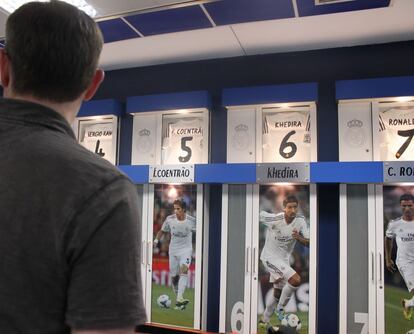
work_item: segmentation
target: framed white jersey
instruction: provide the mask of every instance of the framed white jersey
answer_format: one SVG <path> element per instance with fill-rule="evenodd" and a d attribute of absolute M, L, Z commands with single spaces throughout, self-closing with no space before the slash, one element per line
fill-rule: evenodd
<path fill-rule="evenodd" d="M 114 119 L 89 120 L 91 119 L 85 120 L 80 119 L 78 126 L 78 140 L 81 145 L 114 164 L 116 163 L 116 145 L 117 135 L 115 130 L 114 132 L 114 126 L 116 130 L 116 119 L 114 124 Z"/>
<path fill-rule="evenodd" d="M 414 134 L 414 104 L 398 105 L 388 105 L 385 103 L 380 103 L 378 110 L 379 134 L 378 143 L 379 141 L 379 160 L 384 161 L 407 160 L 414 160 L 414 144 L 413 140 Z"/>
<path fill-rule="evenodd" d="M 203 162 L 204 149 L 206 137 L 206 129 L 202 115 L 199 117 L 185 117 L 175 118 L 164 116 L 163 121 L 162 160 L 162 164 L 191 164 Z"/>
<path fill-rule="evenodd" d="M 264 109 L 262 117 L 262 131 L 263 135 L 262 146 L 262 162 L 304 162 L 311 161 L 311 120 L 309 110 L 290 110 Z"/>

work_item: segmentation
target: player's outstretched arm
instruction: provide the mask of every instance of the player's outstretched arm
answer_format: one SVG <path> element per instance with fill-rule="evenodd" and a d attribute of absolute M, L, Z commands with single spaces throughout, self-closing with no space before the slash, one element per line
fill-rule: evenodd
<path fill-rule="evenodd" d="M 166 234 L 167 233 L 161 230 L 159 230 L 153 242 L 154 247 L 156 247 L 161 239 Z"/>
<path fill-rule="evenodd" d="M 385 260 L 385 264 L 388 270 L 392 273 L 396 271 L 397 269 L 394 262 L 391 257 L 393 245 L 393 239 L 389 238 L 386 236 L 385 235 L 384 242 Z"/>
<path fill-rule="evenodd" d="M 303 245 L 309 247 L 310 241 L 310 239 L 306 238 L 299 233 L 298 230 L 294 229 L 292 232 L 292 237 Z"/>

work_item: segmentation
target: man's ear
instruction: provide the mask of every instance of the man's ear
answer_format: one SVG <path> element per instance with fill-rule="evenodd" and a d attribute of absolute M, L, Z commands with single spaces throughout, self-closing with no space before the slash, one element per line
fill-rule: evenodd
<path fill-rule="evenodd" d="M 10 84 L 10 62 L 9 58 L 5 49 L 3 48 L 4 49 L 0 49 L 0 81 L 3 88 L 7 88 Z"/>
<path fill-rule="evenodd" d="M 83 100 L 86 101 L 90 100 L 95 94 L 100 85 L 104 79 L 105 75 L 104 71 L 101 69 L 97 69 L 92 79 L 91 83 L 87 89 L 84 96 Z"/>

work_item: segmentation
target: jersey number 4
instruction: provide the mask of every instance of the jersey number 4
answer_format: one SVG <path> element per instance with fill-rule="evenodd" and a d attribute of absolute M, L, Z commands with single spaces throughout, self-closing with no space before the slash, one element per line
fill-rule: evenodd
<path fill-rule="evenodd" d="M 193 137 L 184 137 L 182 138 L 181 139 L 181 147 L 182 151 L 186 152 L 186 155 L 183 156 L 179 156 L 178 160 L 182 163 L 188 162 L 191 159 L 192 153 L 191 147 L 187 146 L 187 142 L 192 141 L 193 139 Z"/>
<path fill-rule="evenodd" d="M 296 154 L 297 150 L 297 145 L 293 142 L 289 142 L 290 137 L 294 135 L 297 131 L 292 130 L 284 137 L 280 145 L 279 149 L 279 153 L 283 158 L 287 159 L 291 158 Z"/>

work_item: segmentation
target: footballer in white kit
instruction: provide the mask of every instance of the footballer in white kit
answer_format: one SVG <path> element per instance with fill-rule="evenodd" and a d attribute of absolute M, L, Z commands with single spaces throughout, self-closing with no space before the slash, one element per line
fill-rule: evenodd
<path fill-rule="evenodd" d="M 267 326 L 276 308 L 279 320 L 282 320 L 284 316 L 284 309 L 291 297 L 293 293 L 299 286 L 301 282 L 300 276 L 290 265 L 289 259 L 293 251 L 297 241 L 306 246 L 309 246 L 309 238 L 310 236 L 308 224 L 303 216 L 297 214 L 298 208 L 298 199 L 292 195 L 288 195 L 283 202 L 283 212 L 276 214 L 263 211 L 260 214 L 260 222 L 267 227 L 265 243 L 260 256 L 260 259 L 268 272 L 270 273 L 270 282 L 273 283 L 274 293 L 270 301 L 266 304 L 266 308 L 258 324 L 263 327 Z"/>
<path fill-rule="evenodd" d="M 157 234 L 154 240 L 154 246 L 156 246 L 161 238 L 168 232 L 171 236 L 169 247 L 169 265 L 173 290 L 176 296 L 176 308 L 182 310 L 189 303 L 189 299 L 184 299 L 183 295 L 188 282 L 188 270 L 191 263 L 193 249 L 192 248 L 192 237 L 193 231 L 196 231 L 196 219 L 186 213 L 186 202 L 182 199 L 176 199 L 173 204 L 174 208 L 174 214 L 168 216 L 165 220 L 160 230 Z"/>
<path fill-rule="evenodd" d="M 263 162 L 305 162 L 310 161 L 310 154 L 311 150 L 310 145 L 311 141 L 310 132 L 310 116 L 309 112 L 293 111 L 280 111 L 275 113 L 269 113 L 265 115 L 263 125 Z"/>
<path fill-rule="evenodd" d="M 379 124 L 380 146 L 380 160 L 384 161 L 401 160 L 414 160 L 414 145 L 413 141 L 414 133 L 414 107 L 397 107 L 379 112 Z"/>
<path fill-rule="evenodd" d="M 403 216 L 389 222 L 386 232 L 384 244 L 386 267 L 391 272 L 395 272 L 397 268 L 403 278 L 408 290 L 412 295 L 410 299 L 403 299 L 402 304 L 405 318 L 408 320 L 412 318 L 412 310 L 414 307 L 414 196 L 410 194 L 405 194 L 400 197 L 400 206 L 402 210 Z M 393 239 L 395 240 L 397 245 L 397 255 L 395 264 L 392 258 Z"/>
<path fill-rule="evenodd" d="M 168 124 L 166 135 L 163 140 L 162 149 L 162 160 L 163 164 L 191 164 L 203 162 L 202 160 L 203 146 L 203 123 L 202 119 L 196 118 L 191 118 L 187 119 L 181 119 L 177 122 Z"/>

